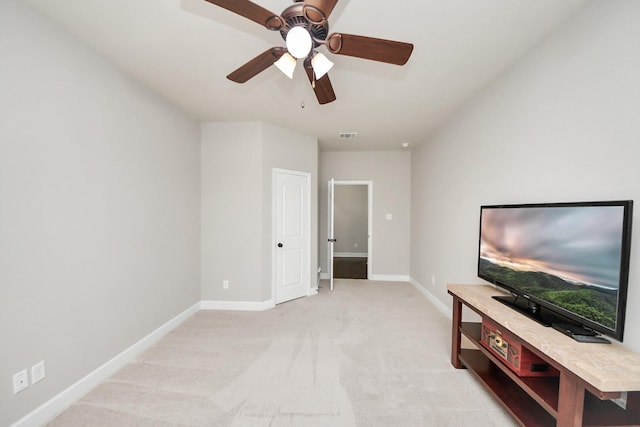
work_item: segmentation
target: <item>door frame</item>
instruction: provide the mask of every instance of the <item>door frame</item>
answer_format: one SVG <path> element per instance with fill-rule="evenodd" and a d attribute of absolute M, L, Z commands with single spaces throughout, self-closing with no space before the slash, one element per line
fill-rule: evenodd
<path fill-rule="evenodd" d="M 367 280 L 371 280 L 373 267 L 373 185 L 373 181 L 369 180 L 336 180 L 332 178 L 327 182 L 330 188 L 333 183 L 333 190 L 335 190 L 335 186 L 342 185 L 366 185 L 368 190 L 368 227 L 367 276 Z M 331 290 L 333 290 L 333 259 L 332 242 L 327 241 L 327 270 L 329 274 L 329 278 L 331 285 Z M 330 224 L 335 210 L 334 203 L 336 198 L 331 196 L 332 189 L 329 188 L 329 196 L 327 214 L 327 231 L 330 232 Z M 331 239 L 335 236 L 328 236 L 327 240 Z"/>
<path fill-rule="evenodd" d="M 276 178 L 279 173 L 300 176 L 306 178 L 306 197 L 304 203 L 306 204 L 305 233 L 306 235 L 307 255 L 303 261 L 306 263 L 307 279 L 306 297 L 315 294 L 312 292 L 311 267 L 311 209 L 311 173 L 300 171 L 278 168 L 272 168 L 272 230 L 270 244 L 272 257 L 271 270 L 272 279 L 271 290 L 273 306 L 276 306 L 276 269 L 279 267 L 276 265 L 277 255 L 277 205 L 276 207 L 277 195 Z"/>

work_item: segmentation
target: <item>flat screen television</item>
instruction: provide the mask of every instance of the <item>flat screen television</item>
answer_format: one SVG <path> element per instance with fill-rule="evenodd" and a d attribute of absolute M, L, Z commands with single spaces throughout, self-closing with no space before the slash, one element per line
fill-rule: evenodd
<path fill-rule="evenodd" d="M 596 335 L 600 333 L 622 342 L 624 329 L 629 267 L 633 201 L 620 201 L 481 206 L 478 260 L 478 276 L 483 279 L 509 292 L 511 296 L 501 297 L 501 301 L 548 326 L 563 325 L 558 329 L 570 335 Z"/>

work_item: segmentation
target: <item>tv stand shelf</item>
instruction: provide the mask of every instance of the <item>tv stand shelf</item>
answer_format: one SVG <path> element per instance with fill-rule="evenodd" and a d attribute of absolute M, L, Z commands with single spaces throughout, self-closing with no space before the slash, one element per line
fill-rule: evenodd
<path fill-rule="evenodd" d="M 467 368 L 498 402 L 523 426 L 603 426 L 610 425 L 623 426 L 640 425 L 640 355 L 627 350 L 618 344 L 607 345 L 579 343 L 555 330 L 541 325 L 494 300 L 491 296 L 503 294 L 498 290 L 486 285 L 448 285 L 448 291 L 453 297 L 452 351 L 451 362 L 455 368 Z M 498 357 L 481 345 L 481 322 L 462 322 L 463 306 L 471 310 L 484 319 L 490 320 L 517 338 L 522 345 L 559 371 L 559 376 L 543 377 L 521 377 L 514 372 Z M 462 348 L 462 336 L 466 337 L 476 348 L 470 349 Z M 611 400 L 626 397 L 626 409 Z"/>

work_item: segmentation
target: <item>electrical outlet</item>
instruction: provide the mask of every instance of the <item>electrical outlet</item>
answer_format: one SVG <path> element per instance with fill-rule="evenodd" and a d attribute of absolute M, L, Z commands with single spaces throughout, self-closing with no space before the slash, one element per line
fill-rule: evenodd
<path fill-rule="evenodd" d="M 42 361 L 32 366 L 31 371 L 31 376 L 32 384 L 34 384 L 44 379 L 46 375 L 45 368 L 45 363 L 46 362 Z"/>
<path fill-rule="evenodd" d="M 229 289 L 229 281 L 227 280 L 223 280 L 223 289 Z"/>
<path fill-rule="evenodd" d="M 435 285 L 436 283 L 436 279 L 435 275 L 432 275 L 432 284 Z"/>
<path fill-rule="evenodd" d="M 29 382 L 27 369 L 25 369 L 13 375 L 13 386 L 14 394 L 16 394 L 27 388 L 29 386 Z"/>

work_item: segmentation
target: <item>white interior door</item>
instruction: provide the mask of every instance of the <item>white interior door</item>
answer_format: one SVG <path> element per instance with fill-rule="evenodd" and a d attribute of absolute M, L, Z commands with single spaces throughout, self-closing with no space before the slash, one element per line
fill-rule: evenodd
<path fill-rule="evenodd" d="M 274 232 L 275 242 L 275 280 L 274 291 L 276 304 L 287 301 L 307 295 L 310 290 L 310 175 L 306 173 L 274 169 L 274 216 L 275 228 Z"/>
<path fill-rule="evenodd" d="M 335 189 L 335 182 L 333 178 L 328 182 L 328 198 L 329 196 L 328 205 L 329 209 L 328 220 L 328 267 L 330 283 L 330 290 L 333 291 L 334 287 L 334 270 L 333 266 L 334 258 L 334 244 L 336 241 L 334 234 L 334 229 L 335 205 L 334 207 L 335 199 L 334 191 Z"/>

